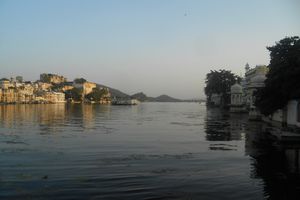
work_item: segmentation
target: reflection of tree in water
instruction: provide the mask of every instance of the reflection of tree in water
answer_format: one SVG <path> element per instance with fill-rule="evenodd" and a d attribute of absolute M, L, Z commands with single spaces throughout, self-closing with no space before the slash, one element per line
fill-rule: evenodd
<path fill-rule="evenodd" d="M 18 126 L 26 127 L 27 125 L 30 128 L 37 126 L 39 130 L 38 133 L 41 134 L 50 134 L 59 133 L 65 131 L 69 129 L 71 134 L 74 130 L 79 131 L 83 131 L 89 129 L 95 129 L 99 128 L 106 129 L 103 131 L 107 132 L 107 127 L 104 126 L 103 123 L 111 118 L 110 113 L 111 107 L 108 105 L 75 104 L 74 104 L 19 104 L 15 105 L 0 105 L 0 124 L 1 128 L 8 129 Z"/>
<path fill-rule="evenodd" d="M 107 127 L 104 125 L 107 121 L 111 119 L 111 107 L 110 105 L 90 104 L 71 104 L 67 105 L 67 110 L 66 112 L 68 116 L 68 125 L 77 131 L 97 130 L 100 130 L 105 129 L 104 132 L 107 132 Z"/>
<path fill-rule="evenodd" d="M 50 132 L 56 132 L 58 131 L 57 127 L 61 126 L 64 122 L 65 118 L 65 104 L 19 104 L 15 105 L 0 105 L 0 116 L 1 120 L 0 123 L 2 127 L 7 128 L 12 128 L 16 126 L 23 126 L 25 131 L 26 126 L 33 126 L 38 125 L 40 128 L 42 134 Z"/>
<path fill-rule="evenodd" d="M 247 116 L 243 114 L 230 114 L 229 112 L 216 108 L 208 108 L 205 123 L 206 139 L 210 141 L 222 141 L 241 140 L 244 132 L 244 129 L 247 118 Z"/>
<path fill-rule="evenodd" d="M 41 134 L 46 134 L 57 133 L 63 131 L 62 127 L 66 119 L 65 110 L 66 107 L 65 104 L 43 104 L 39 105 L 39 104 L 32 108 L 36 109 L 37 123 L 40 126 Z"/>
<path fill-rule="evenodd" d="M 33 106 L 25 104 L 23 105 L 0 105 L 0 123 L 1 127 L 6 128 L 12 128 L 16 125 L 20 125 L 25 124 L 29 121 L 34 119 L 35 114 L 31 107 Z"/>
<path fill-rule="evenodd" d="M 252 156 L 251 171 L 251 176 L 253 179 L 262 178 L 264 186 L 265 197 L 268 199 L 294 199 L 300 196 L 300 181 L 299 166 L 300 156 L 299 158 L 300 144 L 298 143 L 280 143 L 275 141 L 271 142 L 270 138 L 269 138 L 264 134 L 260 132 L 261 125 L 254 126 L 250 122 L 247 129 L 245 146 L 246 148 L 246 154 Z"/>

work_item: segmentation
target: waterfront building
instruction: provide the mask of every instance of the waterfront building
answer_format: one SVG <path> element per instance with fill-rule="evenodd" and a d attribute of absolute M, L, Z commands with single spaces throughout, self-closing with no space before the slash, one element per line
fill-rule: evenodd
<path fill-rule="evenodd" d="M 259 110 L 255 107 L 255 94 L 257 90 L 265 86 L 264 83 L 266 79 L 266 75 L 268 72 L 268 67 L 265 65 L 258 65 L 253 68 L 250 68 L 248 62 L 245 67 L 246 72 L 245 73 L 245 77 L 243 81 L 244 87 L 244 96 L 243 96 L 246 107 L 249 111 L 249 119 L 252 120 L 260 120 L 261 118 L 261 114 Z"/>
<path fill-rule="evenodd" d="M 248 108 L 251 108 L 253 105 L 254 107 L 255 97 L 255 92 L 260 88 L 264 87 L 264 82 L 266 79 L 266 75 L 268 72 L 268 67 L 264 65 L 258 65 L 250 70 L 249 66 L 247 62 L 245 69 L 246 69 L 245 77 L 244 81 L 245 81 L 244 85 L 245 85 L 244 91 L 245 91 L 244 99 L 245 97 L 245 102 Z"/>
<path fill-rule="evenodd" d="M 74 88 L 73 83 L 74 82 L 65 82 L 61 89 L 61 91 L 66 92 L 64 91 L 72 90 Z"/>
<path fill-rule="evenodd" d="M 9 88 L 7 89 L 0 89 L 1 90 L 0 95 L 1 93 L 1 97 L 0 99 L 1 99 L 0 103 L 16 103 L 17 101 L 17 93 L 14 88 Z"/>
<path fill-rule="evenodd" d="M 32 84 L 24 84 L 16 88 L 17 97 L 16 102 L 17 103 L 30 103 L 34 101 L 34 88 Z"/>
<path fill-rule="evenodd" d="M 49 92 L 44 92 L 42 95 L 43 98 L 45 102 L 52 103 L 64 103 L 65 101 L 65 94 L 61 92 L 55 92 L 51 91 Z"/>
<path fill-rule="evenodd" d="M 0 88 L 5 89 L 9 89 L 7 88 L 13 87 L 13 85 L 10 81 L 10 80 L 3 78 L 5 79 L 1 79 L 0 82 Z"/>
<path fill-rule="evenodd" d="M 35 86 L 35 90 L 38 91 L 47 91 L 51 90 L 51 87 L 54 86 L 50 83 L 46 82 L 42 82 L 38 81 L 39 82 L 36 82 Z"/>
<path fill-rule="evenodd" d="M 231 95 L 230 112 L 245 112 L 246 110 L 244 103 L 243 96 L 243 89 L 241 85 L 237 83 L 235 83 L 235 84 L 231 86 L 230 97 Z"/>
<path fill-rule="evenodd" d="M 85 82 L 84 84 L 83 82 L 83 94 L 86 95 L 92 92 L 95 87 L 96 89 L 96 83 L 89 82 Z"/>
<path fill-rule="evenodd" d="M 66 82 L 68 80 L 64 77 L 59 75 L 54 74 L 50 74 L 42 73 L 44 74 L 40 74 L 40 80 L 41 82 L 50 83 L 58 84 Z"/>
<path fill-rule="evenodd" d="M 79 83 L 73 82 L 73 87 L 80 89 L 82 89 L 82 92 L 83 96 L 84 96 L 92 92 L 95 87 L 96 89 L 97 84 L 96 86 L 96 83 L 89 82 L 85 81 L 87 82 Z"/>

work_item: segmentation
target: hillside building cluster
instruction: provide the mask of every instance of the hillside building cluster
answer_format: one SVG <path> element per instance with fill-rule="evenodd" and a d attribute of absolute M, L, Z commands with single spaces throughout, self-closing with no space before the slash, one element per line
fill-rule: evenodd
<path fill-rule="evenodd" d="M 4 78 L 0 79 L 0 103 L 4 104 L 13 103 L 63 103 L 67 101 L 73 102 L 75 100 L 71 98 L 66 99 L 66 93 L 72 91 L 75 87 L 81 91 L 81 95 L 80 102 L 88 102 L 86 96 L 91 93 L 97 88 L 97 84 L 91 82 L 85 81 L 81 83 L 77 83 L 74 81 L 68 82 L 66 78 L 62 76 L 54 74 L 44 74 L 46 73 L 40 75 L 40 79 L 34 82 L 30 81 L 23 81 L 23 77 L 19 76 L 15 78 L 8 79 Z M 103 95 L 98 103 L 107 104 L 111 103 L 111 95 L 109 89 L 107 88 L 100 87 L 99 90 L 104 90 Z"/>

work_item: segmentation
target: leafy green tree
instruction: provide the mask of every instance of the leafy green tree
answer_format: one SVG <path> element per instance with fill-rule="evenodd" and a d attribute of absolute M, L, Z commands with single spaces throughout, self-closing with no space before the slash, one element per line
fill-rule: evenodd
<path fill-rule="evenodd" d="M 83 78 L 78 78 L 74 79 L 74 82 L 78 84 L 81 84 L 87 82 L 87 80 Z"/>
<path fill-rule="evenodd" d="M 267 48 L 270 52 L 270 56 L 269 73 L 267 74 L 267 78 L 265 82 L 265 87 L 258 91 L 256 99 L 256 104 L 259 108 L 262 113 L 266 115 L 272 114 L 275 110 L 283 108 L 289 100 L 294 99 L 300 98 L 300 40 L 298 36 L 292 37 L 287 37 L 283 39 L 278 42 L 273 46 Z"/>
<path fill-rule="evenodd" d="M 104 89 L 94 88 L 92 92 L 86 95 L 85 98 L 91 101 L 100 101 L 101 98 L 106 94 L 107 94 L 107 91 Z"/>
<path fill-rule="evenodd" d="M 206 75 L 206 79 L 205 81 L 206 85 L 205 90 L 204 90 L 207 97 L 208 102 L 210 103 L 212 94 L 216 93 L 221 95 L 221 102 L 222 106 L 227 106 L 230 102 L 230 89 L 233 84 L 235 84 L 236 81 L 240 82 L 241 78 L 230 71 L 228 70 L 221 70 L 215 71 L 217 70 L 212 70 Z"/>
<path fill-rule="evenodd" d="M 65 98 L 67 99 L 71 99 L 75 101 L 81 101 L 82 99 L 82 89 L 74 88 L 73 89 L 65 91 Z"/>
<path fill-rule="evenodd" d="M 52 85 L 51 89 L 54 91 L 58 92 L 62 91 L 62 89 L 64 85 L 64 83 L 57 83 L 59 84 L 52 83 Z"/>

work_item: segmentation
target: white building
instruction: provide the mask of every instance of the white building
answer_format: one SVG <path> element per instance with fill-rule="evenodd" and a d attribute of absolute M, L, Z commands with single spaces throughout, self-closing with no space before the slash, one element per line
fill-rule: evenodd
<path fill-rule="evenodd" d="M 264 81 L 266 80 L 266 75 L 268 72 L 268 67 L 264 65 L 258 65 L 251 69 L 247 63 L 245 69 L 246 70 L 244 82 L 244 100 L 246 107 L 249 111 L 249 119 L 252 120 L 260 120 L 261 118 L 261 114 L 259 110 L 255 107 L 255 94 L 257 90 L 264 87 L 265 85 Z"/>
<path fill-rule="evenodd" d="M 249 108 L 247 109 L 253 108 L 255 100 L 255 93 L 258 89 L 263 87 L 265 86 L 264 82 L 266 79 L 266 75 L 268 72 L 268 67 L 264 65 L 258 65 L 250 70 L 249 65 L 246 65 L 245 70 L 246 68 L 245 79 L 245 95 L 244 95 L 246 106 Z"/>
<path fill-rule="evenodd" d="M 230 112 L 245 112 L 246 110 L 244 103 L 243 94 L 243 89 L 241 85 L 237 83 L 235 83 L 235 84 L 231 86 L 231 93 L 230 91 L 231 99 L 230 108 Z"/>

